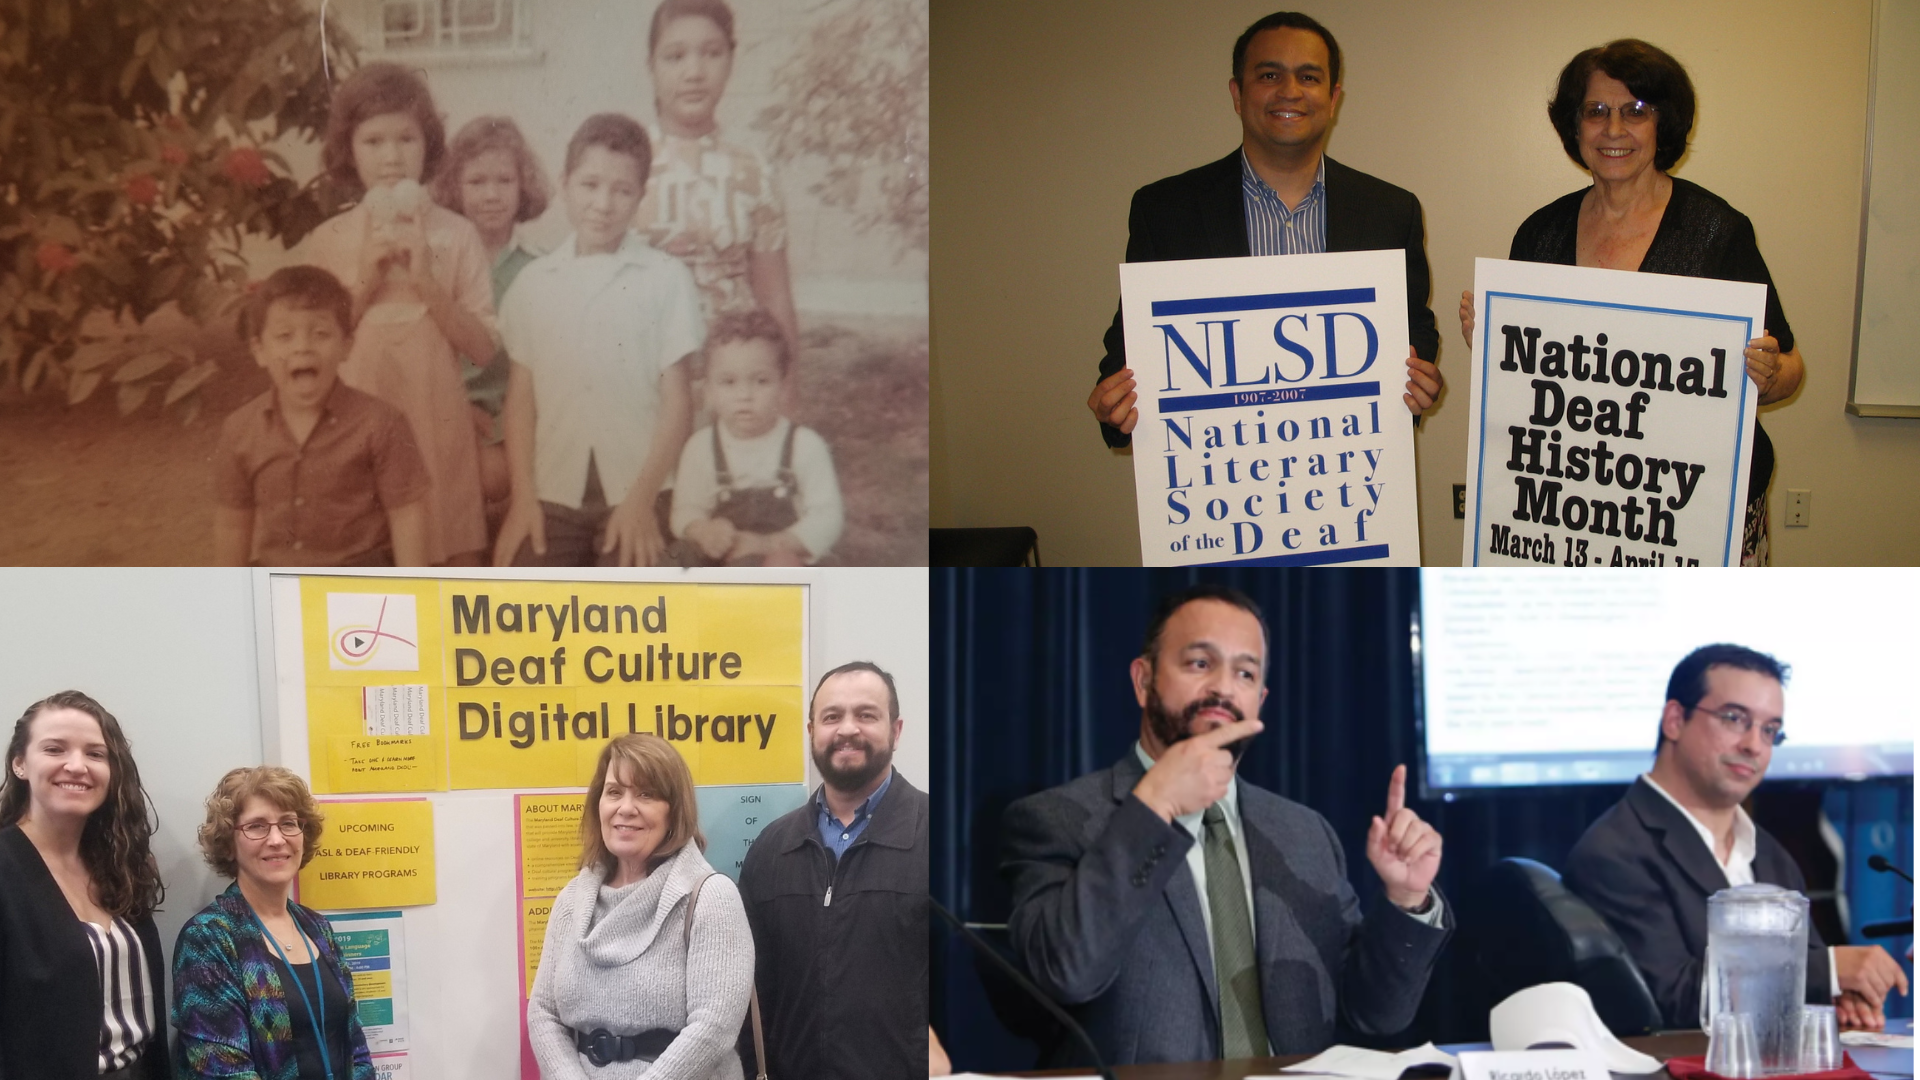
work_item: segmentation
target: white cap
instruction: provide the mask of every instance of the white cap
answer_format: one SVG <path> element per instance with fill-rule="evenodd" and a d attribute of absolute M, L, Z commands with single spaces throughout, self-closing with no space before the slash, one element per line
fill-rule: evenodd
<path fill-rule="evenodd" d="M 1589 994 L 1576 984 L 1560 982 L 1537 985 L 1513 994 L 1494 1008 L 1490 1015 L 1491 1040 L 1496 1051 L 1521 1051 L 1547 1044 L 1569 1045 L 1596 1057 L 1610 1072 L 1630 1074 L 1654 1073 L 1663 1067 L 1661 1061 L 1627 1047 L 1612 1035 L 1595 1011 Z"/>

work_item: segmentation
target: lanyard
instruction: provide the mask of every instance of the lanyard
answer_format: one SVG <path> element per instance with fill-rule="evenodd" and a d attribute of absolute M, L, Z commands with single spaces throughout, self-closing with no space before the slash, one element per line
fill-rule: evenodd
<path fill-rule="evenodd" d="M 320 999 L 317 1014 L 313 1002 L 308 998 L 304 985 L 277 941 L 249 905 L 249 912 L 282 962 L 286 966 L 310 1018 L 318 1016 L 315 1026 L 318 1046 L 328 1080 L 333 1080 L 325 1021 L 324 1006 L 324 995 L 318 961 L 311 942 L 307 942 L 307 954 L 314 973 L 315 983 L 315 993 Z M 294 924 L 297 931 L 301 930 L 296 918 Z M 289 902 L 288 911 L 292 917 L 292 906 Z M 302 930 L 303 941 L 306 936 Z"/>

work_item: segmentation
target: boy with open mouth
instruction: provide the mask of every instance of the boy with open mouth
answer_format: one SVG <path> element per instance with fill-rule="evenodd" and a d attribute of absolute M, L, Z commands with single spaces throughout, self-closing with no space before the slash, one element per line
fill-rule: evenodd
<path fill-rule="evenodd" d="M 406 418 L 395 408 L 337 381 L 338 370 L 352 346 L 352 296 L 331 273 L 314 266 L 294 266 L 277 271 L 258 286 L 242 314 L 242 330 L 257 363 L 269 373 L 274 386 L 227 417 L 215 459 L 215 559 L 227 565 L 425 565 L 427 560 L 425 499 L 430 482 Z"/>

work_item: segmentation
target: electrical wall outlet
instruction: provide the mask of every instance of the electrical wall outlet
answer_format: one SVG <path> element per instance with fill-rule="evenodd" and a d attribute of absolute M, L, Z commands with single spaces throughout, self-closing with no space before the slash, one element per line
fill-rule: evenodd
<path fill-rule="evenodd" d="M 1810 523 L 1811 490 L 1806 489 L 1788 489 L 1786 504 L 1786 526 L 1791 527 L 1807 527 Z"/>
<path fill-rule="evenodd" d="M 1453 484 L 1452 488 L 1453 518 L 1464 520 L 1465 516 L 1465 484 Z"/>

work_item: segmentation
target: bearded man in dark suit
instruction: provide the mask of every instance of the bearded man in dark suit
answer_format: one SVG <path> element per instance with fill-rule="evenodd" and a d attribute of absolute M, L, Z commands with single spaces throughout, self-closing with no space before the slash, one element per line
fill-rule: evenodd
<path fill-rule="evenodd" d="M 1229 90 L 1243 129 L 1243 145 L 1221 160 L 1138 189 L 1132 203 L 1126 262 L 1138 262 L 1393 249 L 1405 250 L 1410 347 L 1405 402 L 1415 418 L 1432 405 L 1443 383 L 1435 363 L 1440 335 L 1428 303 L 1430 284 L 1420 203 L 1411 193 L 1325 157 L 1325 145 L 1342 96 L 1340 50 L 1331 33 L 1308 15 L 1279 11 L 1252 24 L 1236 42 Z M 1126 447 L 1138 418 L 1136 381 L 1127 361 L 1120 312 L 1116 311 L 1100 366 L 1100 379 L 1087 401 L 1109 446 Z"/>
<path fill-rule="evenodd" d="M 1008 930 L 1016 953 L 1038 985 L 1076 1014 L 1110 1065 L 1319 1053 L 1334 1042 L 1338 1024 L 1366 1034 L 1393 1035 L 1410 1025 L 1453 920 L 1433 881 L 1440 865 L 1442 837 L 1405 804 L 1405 766 L 1391 774 L 1384 811 L 1371 822 L 1365 854 L 1382 881 L 1384 896 L 1364 914 L 1347 876 L 1346 857 L 1330 824 L 1318 812 L 1237 778 L 1238 756 L 1228 748 L 1260 732 L 1269 640 L 1259 607 L 1237 590 L 1205 583 L 1163 599 L 1130 674 L 1142 710 L 1139 741 L 1113 766 L 1013 802 L 1004 814 L 1002 871 L 1014 894 Z"/>

